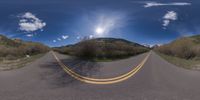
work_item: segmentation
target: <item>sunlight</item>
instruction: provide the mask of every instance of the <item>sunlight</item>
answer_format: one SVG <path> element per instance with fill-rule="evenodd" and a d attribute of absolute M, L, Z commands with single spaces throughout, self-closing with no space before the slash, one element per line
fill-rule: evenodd
<path fill-rule="evenodd" d="M 95 31 L 97 34 L 98 35 L 103 35 L 103 34 L 105 30 L 103 28 L 99 27 L 98 26 L 95 30 Z"/>

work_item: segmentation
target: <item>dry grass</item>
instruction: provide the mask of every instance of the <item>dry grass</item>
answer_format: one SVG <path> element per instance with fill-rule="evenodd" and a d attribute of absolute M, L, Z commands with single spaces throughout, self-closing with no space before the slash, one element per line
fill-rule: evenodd
<path fill-rule="evenodd" d="M 157 51 L 164 54 L 172 56 L 181 58 L 186 59 L 192 59 L 196 57 L 200 57 L 200 43 L 197 42 L 197 39 L 193 38 L 182 38 L 180 39 L 179 39 L 170 43 L 159 47 L 155 49 Z"/>
<path fill-rule="evenodd" d="M 19 39 L 10 39 L 4 36 L 0 35 L 0 61 L 5 60 L 16 60 L 20 58 L 26 57 L 26 55 L 36 55 L 38 54 L 47 52 L 49 49 L 50 48 L 40 43 L 33 42 L 23 41 Z"/>
<path fill-rule="evenodd" d="M 26 57 L 14 60 L 4 60 L 0 61 L 0 71 L 4 70 L 2 71 L 8 70 L 20 68 L 33 61 L 43 56 L 45 54 L 38 54 L 33 56 L 27 57 Z"/>
<path fill-rule="evenodd" d="M 198 59 L 199 60 L 195 59 L 191 59 L 187 60 L 185 59 L 172 56 L 166 55 L 167 54 L 158 53 L 157 51 L 157 55 L 158 54 L 167 61 L 179 67 L 181 67 L 187 69 L 191 69 L 200 70 L 200 60 Z"/>

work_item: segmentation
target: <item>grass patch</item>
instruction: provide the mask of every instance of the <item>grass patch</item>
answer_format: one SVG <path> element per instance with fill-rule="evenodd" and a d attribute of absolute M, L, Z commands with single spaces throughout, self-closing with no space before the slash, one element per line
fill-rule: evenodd
<path fill-rule="evenodd" d="M 16 60 L 6 60 L 0 61 L 0 70 L 4 70 L 2 71 L 8 70 L 17 69 L 23 67 L 27 64 L 34 61 L 35 60 L 45 55 L 43 54 L 36 54 L 38 55 L 34 55 L 29 57 L 20 58 Z"/>
<path fill-rule="evenodd" d="M 155 52 L 167 61 L 179 67 L 182 67 L 186 69 L 199 69 L 200 67 L 200 60 L 189 59 L 189 60 L 184 59 L 172 56 L 171 56 L 157 52 Z"/>

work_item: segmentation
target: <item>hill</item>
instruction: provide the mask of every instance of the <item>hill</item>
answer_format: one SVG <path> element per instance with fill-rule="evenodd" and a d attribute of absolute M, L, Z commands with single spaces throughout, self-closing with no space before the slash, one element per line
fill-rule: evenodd
<path fill-rule="evenodd" d="M 196 35 L 196 36 L 187 37 L 183 37 L 175 40 L 169 43 L 164 45 L 157 48 L 155 49 L 162 53 L 173 56 L 186 59 L 192 59 L 198 57 L 200 57 L 200 35 Z"/>
<path fill-rule="evenodd" d="M 23 57 L 25 57 L 27 55 L 34 55 L 46 52 L 49 50 L 49 47 L 46 46 L 40 43 L 33 42 L 23 41 L 19 39 L 10 39 L 5 36 L 1 35 L 0 36 L 0 60 L 5 59 L 11 60 L 16 59 Z"/>
<path fill-rule="evenodd" d="M 137 43 L 131 42 L 123 39 L 109 38 L 94 38 L 96 39 L 85 40 L 80 42 L 73 45 L 69 45 L 61 47 L 57 47 L 53 49 L 57 51 L 59 51 L 58 52 L 74 56 L 83 58 L 96 59 L 117 59 L 131 56 L 146 52 L 150 49 L 146 47 Z"/>

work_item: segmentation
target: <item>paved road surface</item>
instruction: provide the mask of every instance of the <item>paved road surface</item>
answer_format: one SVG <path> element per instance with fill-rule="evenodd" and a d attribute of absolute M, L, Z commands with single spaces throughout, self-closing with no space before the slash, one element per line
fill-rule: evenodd
<path fill-rule="evenodd" d="M 191 71 L 180 68 L 173 65 L 167 62 L 161 58 L 153 52 L 152 52 L 150 56 L 144 66 L 132 77 L 122 82 L 114 84 L 106 85 L 101 85 L 87 84 L 76 80 L 64 72 L 58 64 L 52 54 L 48 53 L 43 57 L 20 69 L 8 71 L 4 71 L 0 72 L 0 99 L 3 100 L 200 100 L 200 72 L 196 71 Z M 78 73 L 89 77 L 102 78 L 112 77 L 120 75 L 132 69 L 144 59 L 147 53 L 141 55 L 124 60 L 114 61 L 116 62 L 96 63 L 88 62 L 70 58 L 70 57 L 59 54 L 56 54 L 62 61 L 72 69 Z"/>

